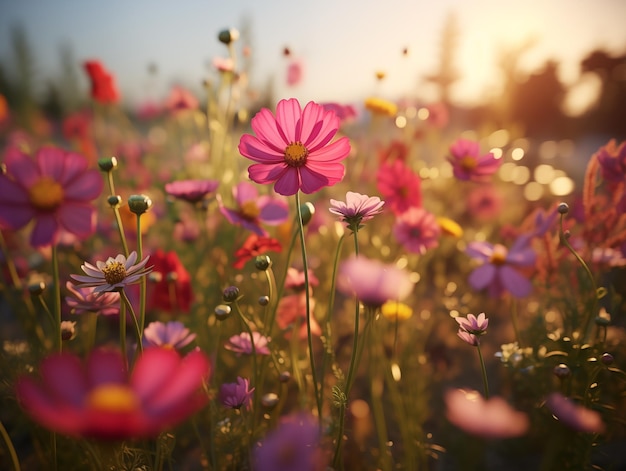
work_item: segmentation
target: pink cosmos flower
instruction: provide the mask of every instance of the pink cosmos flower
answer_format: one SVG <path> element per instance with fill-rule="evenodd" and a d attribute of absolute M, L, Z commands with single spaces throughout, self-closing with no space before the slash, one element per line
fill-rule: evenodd
<path fill-rule="evenodd" d="M 402 214 L 412 207 L 421 207 L 422 203 L 421 188 L 421 181 L 418 175 L 413 172 L 403 161 L 397 159 L 392 162 L 384 163 L 380 166 L 377 172 L 377 187 L 385 201 L 385 203 L 395 215 Z"/>
<path fill-rule="evenodd" d="M 490 152 L 481 156 L 479 143 L 477 142 L 464 139 L 459 139 L 450 146 L 450 156 L 447 158 L 453 167 L 453 173 L 456 178 L 460 180 L 468 180 L 478 182 L 488 181 L 491 176 L 497 171 L 501 164 L 501 160 L 495 158 L 494 154 Z"/>
<path fill-rule="evenodd" d="M 277 307 L 276 318 L 276 322 L 279 328 L 285 332 L 284 336 L 288 339 L 291 337 L 291 331 L 295 323 L 299 321 L 299 338 L 303 340 L 307 339 L 308 333 L 306 322 L 306 296 L 304 291 L 285 296 L 281 298 Z M 312 335 L 316 336 L 320 336 L 322 332 L 321 328 L 314 316 L 310 316 L 310 327 Z M 316 302 L 314 298 L 310 296 L 309 301 L 310 312 L 314 311 Z"/>
<path fill-rule="evenodd" d="M 265 195 L 259 196 L 257 188 L 249 182 L 242 182 L 233 187 L 232 192 L 237 207 L 233 209 L 225 207 L 220 196 L 217 195 L 220 211 L 230 223 L 239 225 L 261 236 L 267 236 L 268 232 L 261 227 L 261 223 L 275 226 L 285 222 L 289 216 L 289 208 L 287 202 Z"/>
<path fill-rule="evenodd" d="M 304 272 L 297 269 L 293 267 L 289 267 L 286 276 L 284 285 L 286 289 L 291 289 L 295 291 L 301 291 L 305 289 L 305 281 Z M 308 278 L 310 287 L 317 286 L 319 285 L 319 281 L 313 272 L 309 268 Z"/>
<path fill-rule="evenodd" d="M 354 256 L 342 262 L 339 268 L 339 274 L 337 288 L 346 295 L 354 295 L 365 305 L 373 307 L 381 307 L 387 300 L 401 301 L 409 295 L 413 288 L 414 284 L 410 279 L 408 273 L 392 264 L 388 265 L 376 260 L 368 259 L 362 256 Z"/>
<path fill-rule="evenodd" d="M 334 113 L 325 111 L 323 107 L 310 101 L 303 110 L 296 98 L 278 102 L 275 116 L 267 109 L 262 109 L 251 121 L 252 128 L 256 135 L 243 135 L 239 144 L 239 151 L 245 157 L 258 163 L 250 166 L 248 170 L 250 179 L 259 184 L 275 183 L 274 188 L 277 193 L 284 195 L 294 195 L 300 190 L 308 194 L 313 193 L 326 186 L 331 186 L 342 180 L 345 170 L 340 161 L 346 158 L 350 152 L 350 144 L 346 136 L 330 144 L 339 127 L 339 120 Z"/>
<path fill-rule="evenodd" d="M 505 400 L 499 397 L 492 397 L 486 401 L 478 391 L 467 391 L 460 389 L 446 391 L 445 398 L 447 409 L 446 416 L 450 422 L 470 434 L 487 438 L 508 438 L 522 436 L 527 432 L 530 424 L 527 415 L 511 408 Z"/>
<path fill-rule="evenodd" d="M 220 72 L 233 72 L 235 64 L 233 59 L 229 57 L 227 58 L 217 56 L 212 59 L 213 66 Z"/>
<path fill-rule="evenodd" d="M 228 343 L 224 345 L 226 349 L 235 352 L 239 355 L 244 354 L 248 355 L 253 354 L 252 344 L 249 332 L 243 332 L 229 338 Z M 270 339 L 256 331 L 252 331 L 252 339 L 254 343 L 255 351 L 257 355 L 269 355 L 270 353 L 268 346 Z"/>
<path fill-rule="evenodd" d="M 327 111 L 332 111 L 335 113 L 342 123 L 351 120 L 357 116 L 357 111 L 353 105 L 343 105 L 338 103 L 332 102 L 322 103 L 321 106 Z"/>
<path fill-rule="evenodd" d="M 288 64 L 287 69 L 287 74 L 286 81 L 288 86 L 292 87 L 298 85 L 302 81 L 303 75 L 303 65 L 301 61 L 297 59 L 294 59 Z"/>
<path fill-rule="evenodd" d="M 97 261 L 95 266 L 87 262 L 81 265 L 81 269 L 85 272 L 87 276 L 70 274 L 70 277 L 79 282 L 78 287 L 94 287 L 94 293 L 98 293 L 123 290 L 127 285 L 137 283 L 144 276 L 151 271 L 151 268 L 145 268 L 150 256 L 148 256 L 138 263 L 136 263 L 138 254 L 134 251 L 129 254 L 128 260 L 123 254 L 118 254 L 115 258 L 109 257 L 106 262 L 101 261 Z"/>
<path fill-rule="evenodd" d="M 215 180 L 181 180 L 165 184 L 165 192 L 174 197 L 188 202 L 194 204 L 199 202 L 215 191 L 219 184 L 219 182 Z"/>
<path fill-rule="evenodd" d="M 396 239 L 407 251 L 420 254 L 424 254 L 428 250 L 432 248 L 437 247 L 439 238 L 441 234 L 441 227 L 436 218 L 433 214 L 421 208 L 413 207 L 408 210 L 397 217 L 392 230 Z"/>
<path fill-rule="evenodd" d="M 278 427 L 274 430 L 269 432 L 253 451 L 254 469 L 258 471 L 322 471 L 326 468 L 323 453 L 319 445 L 320 435 L 318 420 L 308 413 L 300 413 L 294 415 L 283 417 Z"/>
<path fill-rule="evenodd" d="M 458 329 L 457 335 L 460 339 L 472 346 L 478 346 L 480 342 L 478 336 L 474 334 L 468 332 L 460 328 Z"/>
<path fill-rule="evenodd" d="M 209 361 L 199 349 L 182 358 L 172 349 L 153 348 L 145 351 L 130 374 L 126 369 L 124 360 L 118 351 L 97 349 L 92 352 L 85 363 L 70 353 L 55 354 L 44 359 L 40 366 L 41 381 L 29 376 L 20 377 L 16 386 L 17 396 L 21 405 L 34 420 L 53 431 L 77 437 L 118 440 L 155 437 L 162 431 L 179 423 L 201 408 L 206 401 L 206 396 L 201 390 L 202 382 L 209 377 L 210 369 Z"/>
<path fill-rule="evenodd" d="M 190 344 L 196 337 L 196 333 L 191 333 L 189 329 L 185 327 L 183 323 L 178 321 L 170 321 L 166 323 L 155 321 L 148 324 L 143 333 L 143 347 L 156 347 L 171 348 L 176 350 L 180 350 Z"/>
<path fill-rule="evenodd" d="M 506 290 L 516 297 L 524 297 L 529 295 L 532 290 L 532 284 L 516 268 L 533 266 L 536 259 L 536 253 L 528 243 L 528 238 L 522 236 L 517 239 L 509 250 L 501 244 L 491 244 L 487 242 L 470 242 L 466 250 L 467 255 L 482 263 L 470 274 L 469 282 L 472 287 L 478 291 L 488 287 L 491 297 L 500 297 Z"/>
<path fill-rule="evenodd" d="M 94 287 L 78 287 L 68 280 L 66 287 L 71 294 L 65 298 L 66 303 L 71 309 L 71 314 L 77 314 L 94 313 L 102 315 L 115 315 L 119 314 L 120 306 L 120 295 L 116 292 L 96 293 Z"/>
<path fill-rule="evenodd" d="M 219 399 L 224 406 L 235 409 L 239 409 L 243 407 L 248 410 L 252 408 L 252 399 L 255 389 L 256 388 L 249 389 L 249 380 L 241 377 L 237 377 L 237 381 L 234 383 L 225 383 L 220 386 Z"/>
<path fill-rule="evenodd" d="M 469 333 L 476 335 L 482 335 L 485 333 L 489 323 L 489 321 L 486 317 L 484 312 L 476 316 L 470 313 L 465 317 L 456 317 L 455 321 L 459 324 L 460 328 Z"/>
<path fill-rule="evenodd" d="M 56 243 L 62 230 L 70 233 L 82 240 L 95 233 L 95 210 L 90 202 L 99 196 L 103 187 L 103 180 L 98 170 L 88 168 L 88 160 L 79 154 L 67 152 L 55 147 L 44 147 L 38 150 L 34 159 L 15 148 L 9 147 L 5 157 L 6 173 L 0 173 L 0 218 L 4 226 L 12 230 L 18 230 L 27 225 L 32 219 L 36 221 L 30 236 L 30 242 L 33 247 L 47 246 Z"/>
<path fill-rule="evenodd" d="M 604 180 L 612 184 L 623 182 L 626 175 L 626 141 L 624 141 L 617 146 L 615 139 L 611 139 L 609 143 L 599 149 L 595 154 L 600 165 L 600 171 Z"/>
<path fill-rule="evenodd" d="M 334 214 L 342 217 L 342 221 L 346 223 L 347 227 L 352 229 L 353 231 L 357 230 L 361 227 L 361 223 L 372 219 L 375 215 L 381 213 L 384 202 L 378 197 L 371 197 L 359 193 L 348 191 L 346 194 L 346 202 L 331 199 L 329 211 Z"/>
<path fill-rule="evenodd" d="M 504 200 L 498 189 L 491 185 L 481 185 L 471 190 L 467 197 L 467 210 L 472 217 L 482 221 L 494 219 L 500 215 L 504 205 Z"/>
<path fill-rule="evenodd" d="M 576 404 L 571 400 L 559 393 L 556 392 L 549 395 L 546 400 L 546 404 L 557 419 L 567 426 L 575 430 L 587 433 L 603 433 L 605 426 L 599 413 Z"/>
<path fill-rule="evenodd" d="M 172 87 L 170 93 L 165 102 L 164 108 L 173 113 L 181 111 L 197 109 L 199 105 L 198 101 L 192 93 L 180 86 L 177 85 Z"/>

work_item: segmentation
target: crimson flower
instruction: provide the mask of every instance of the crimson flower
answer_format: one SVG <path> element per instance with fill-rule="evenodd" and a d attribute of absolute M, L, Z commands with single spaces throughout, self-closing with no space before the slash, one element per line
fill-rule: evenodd
<path fill-rule="evenodd" d="M 239 269 L 243 268 L 246 262 L 255 257 L 263 254 L 269 251 L 281 252 L 282 248 L 279 241 L 273 238 L 260 236 L 255 233 L 253 233 L 245 240 L 241 248 L 238 249 L 235 253 L 236 260 L 233 264 L 234 268 Z"/>
<path fill-rule="evenodd" d="M 150 288 L 151 293 L 149 297 L 150 309 L 155 308 L 170 312 L 177 310 L 188 312 L 193 298 L 191 279 L 190 275 L 181 262 L 176 252 L 172 251 L 166 252 L 158 248 L 151 256 L 150 260 L 153 266 L 153 272 L 157 272 L 162 275 L 159 280 L 152 284 Z"/>
<path fill-rule="evenodd" d="M 402 214 L 412 207 L 421 207 L 422 203 L 421 188 L 421 179 L 402 161 L 397 159 L 392 162 L 382 164 L 377 171 L 377 187 L 385 202 L 386 206 L 396 215 Z"/>
<path fill-rule="evenodd" d="M 91 95 L 94 100 L 102 104 L 117 103 L 120 99 L 120 94 L 116 85 L 114 76 L 109 73 L 99 61 L 93 60 L 85 61 L 83 65 L 91 81 Z"/>
<path fill-rule="evenodd" d="M 100 195 L 103 185 L 102 177 L 96 169 L 88 169 L 87 159 L 78 154 L 67 152 L 55 147 L 42 147 L 37 153 L 34 159 L 11 146 L 7 152 L 5 161 L 6 173 L 0 173 L 0 220 L 7 229 L 18 230 L 25 226 L 32 220 L 36 221 L 30 237 L 31 246 L 38 247 L 56 243 L 62 229 L 83 240 L 95 232 L 95 208 L 89 203 Z"/>
<path fill-rule="evenodd" d="M 313 193 L 326 186 L 332 186 L 343 179 L 345 169 L 340 162 L 347 157 L 350 152 L 349 138 L 343 137 L 331 143 L 340 125 L 339 119 L 332 111 L 327 111 L 320 105 L 314 102 L 309 102 L 303 111 L 298 100 L 292 98 L 278 102 L 275 116 L 265 107 L 251 119 L 251 126 L 256 136 L 246 134 L 242 136 L 239 145 L 239 152 L 245 157 L 255 162 L 248 169 L 250 179 L 259 184 L 275 183 L 274 190 L 281 195 L 294 195 L 300 190 L 308 194 Z"/>
<path fill-rule="evenodd" d="M 20 404 L 35 421 L 56 432 L 78 437 L 119 440 L 156 437 L 160 432 L 177 424 L 201 408 L 206 401 L 206 396 L 201 390 L 201 386 L 210 373 L 210 362 L 200 350 L 193 351 L 183 358 L 172 349 L 160 348 L 145 349 L 130 374 L 126 369 L 124 360 L 117 350 L 95 349 L 84 363 L 72 354 L 63 352 L 49 356 L 40 364 L 41 380 L 26 375 L 19 379 L 16 388 Z"/>
<path fill-rule="evenodd" d="M 487 181 L 497 171 L 501 164 L 501 160 L 496 158 L 493 153 L 490 152 L 481 156 L 479 143 L 477 142 L 464 139 L 459 139 L 450 146 L 450 155 L 448 159 L 453 168 L 453 173 L 456 178 L 460 180 L 469 180 L 477 182 L 482 182 Z"/>

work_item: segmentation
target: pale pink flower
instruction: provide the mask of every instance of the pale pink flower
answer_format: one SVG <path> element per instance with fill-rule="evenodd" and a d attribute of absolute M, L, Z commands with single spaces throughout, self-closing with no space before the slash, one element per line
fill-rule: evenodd
<path fill-rule="evenodd" d="M 361 227 L 361 223 L 369 220 L 381 212 L 384 202 L 378 197 L 372 197 L 354 192 L 348 191 L 346 194 L 346 202 L 330 199 L 330 206 L 329 211 L 334 214 L 342 217 L 342 221 L 346 223 L 347 226 L 353 230 L 357 230 Z"/>
<path fill-rule="evenodd" d="M 456 317 L 455 321 L 459 324 L 460 328 L 469 333 L 476 335 L 482 335 L 485 333 L 489 323 L 489 321 L 486 317 L 484 312 L 476 316 L 470 313 L 465 317 Z"/>
<path fill-rule="evenodd" d="M 424 254 L 430 249 L 437 247 L 441 233 L 441 227 L 434 215 L 422 208 L 412 207 L 397 217 L 392 229 L 394 235 L 398 243 L 402 245 L 406 250 L 413 253 Z"/>
<path fill-rule="evenodd" d="M 597 412 L 578 405 L 571 400 L 559 393 L 556 392 L 549 395 L 546 400 L 546 404 L 557 419 L 567 426 L 578 431 L 590 433 L 602 433 L 605 427 L 600 414 Z"/>
<path fill-rule="evenodd" d="M 228 343 L 224 345 L 226 349 L 234 352 L 239 355 L 244 354 L 248 355 L 253 354 L 253 349 L 250 334 L 247 332 L 243 332 L 229 338 Z M 270 353 L 268 346 L 270 340 L 268 337 L 264 336 L 258 332 L 254 331 L 252 334 L 252 339 L 254 343 L 254 352 L 258 355 L 269 355 Z"/>
<path fill-rule="evenodd" d="M 128 285 L 139 282 L 141 278 L 151 271 L 151 268 L 145 268 L 150 256 L 147 256 L 137 264 L 137 253 L 133 250 L 127 259 L 124 255 L 120 254 L 115 258 L 109 257 L 106 262 L 101 261 L 97 261 L 95 266 L 87 262 L 81 265 L 81 269 L 85 272 L 87 276 L 70 274 L 71 278 L 79 282 L 78 287 L 94 287 L 94 293 L 99 293 L 113 291 L 119 291 L 123 289 Z"/>
<path fill-rule="evenodd" d="M 66 303 L 71 309 L 71 314 L 82 314 L 91 312 L 103 315 L 115 315 L 119 314 L 120 308 L 120 294 L 116 292 L 96 293 L 94 287 L 78 287 L 68 281 L 65 286 L 71 295 L 65 298 Z"/>

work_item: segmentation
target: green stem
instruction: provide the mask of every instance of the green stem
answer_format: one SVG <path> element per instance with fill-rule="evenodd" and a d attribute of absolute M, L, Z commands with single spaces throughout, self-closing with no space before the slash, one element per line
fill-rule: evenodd
<path fill-rule="evenodd" d="M 128 257 L 129 253 L 128 246 L 125 235 L 122 221 L 118 205 L 112 206 L 114 214 L 124 252 L 124 256 Z M 107 180 L 111 196 L 116 196 L 112 169 L 107 172 Z"/>
<path fill-rule="evenodd" d="M 256 389 L 254 395 L 253 410 L 253 414 L 255 414 L 259 407 L 258 405 L 260 394 L 257 393 L 260 391 L 259 384 L 259 379 L 257 369 L 258 368 L 257 361 L 256 348 L 254 340 L 253 332 L 247 320 L 241 310 L 238 302 L 234 300 L 233 304 L 238 315 L 246 331 L 250 337 L 252 356 L 253 384 Z M 253 418 L 253 422 L 250 427 L 250 433 L 249 438 L 253 437 L 255 428 L 255 421 Z"/>
<path fill-rule="evenodd" d="M 1 421 L 0 422 L 0 432 L 7 448 L 13 467 L 14 471 L 20 471 L 20 466 L 17 454 L 9 434 Z"/>
<path fill-rule="evenodd" d="M 384 386 L 384 381 L 380 376 L 380 360 L 384 354 L 381 350 L 379 342 L 375 337 L 370 329 L 369 335 L 370 355 L 370 366 L 369 370 L 370 376 L 370 388 L 373 417 L 376 429 L 379 449 L 379 465 L 383 471 L 391 471 L 392 465 L 387 444 L 388 438 L 388 434 L 382 398 Z"/>
<path fill-rule="evenodd" d="M 58 250 L 56 244 L 52 244 L 52 258 L 53 280 L 54 289 L 53 296 L 53 308 L 56 324 L 56 330 L 57 348 L 60 353 L 62 350 L 61 315 L 61 294 L 59 270 Z"/>
<path fill-rule="evenodd" d="M 480 347 L 480 343 L 476 343 L 478 344 L 476 345 L 478 353 L 481 366 L 482 375 L 484 392 L 485 394 L 485 399 L 489 399 L 489 390 L 486 369 L 485 364 Z"/>
<path fill-rule="evenodd" d="M 308 265 L 301 208 L 299 191 L 295 193 L 296 207 L 301 247 L 305 286 L 306 326 L 307 324 L 307 338 L 311 371 L 319 421 L 321 427 L 322 421 L 322 400 L 317 381 L 312 338 L 310 300 Z"/>
<path fill-rule="evenodd" d="M 144 326 L 145 326 L 146 298 L 147 284 L 147 279 L 144 275 L 140 280 L 140 303 L 139 314 L 138 337 L 138 343 L 141 345 Z M 141 228 L 141 215 L 137 214 L 136 218 L 137 242 L 137 260 L 143 260 L 143 252 Z"/>
<path fill-rule="evenodd" d="M 128 368 L 127 360 L 126 337 L 126 312 L 127 306 L 126 302 L 121 302 L 120 305 L 119 320 L 120 342 L 120 349 L 124 365 Z M 123 291 L 121 291 L 120 294 L 121 300 Z"/>
<path fill-rule="evenodd" d="M 121 304 L 128 308 L 128 312 L 130 312 L 134 327 L 137 340 L 137 349 L 135 355 L 135 360 L 137 357 L 137 355 L 141 355 L 143 352 L 142 337 L 142 332 L 138 323 L 138 321 L 131 303 L 126 294 L 124 290 L 120 290 L 120 298 L 123 302 Z M 126 320 L 124 315 L 124 331 L 125 327 Z"/>

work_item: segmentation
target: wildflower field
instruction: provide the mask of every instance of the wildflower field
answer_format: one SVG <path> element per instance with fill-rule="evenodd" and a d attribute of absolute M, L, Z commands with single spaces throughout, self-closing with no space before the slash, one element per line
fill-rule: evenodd
<path fill-rule="evenodd" d="M 425 103 L 408 98 L 389 100 L 373 95 L 361 104 L 310 102 L 258 94 L 246 80 L 248 52 L 241 52 L 236 29 L 218 32 L 227 58 L 214 62 L 216 77 L 205 81 L 202 95 L 174 86 L 167 100 L 131 112 L 122 106 L 115 74 L 97 59 L 79 64 L 91 85 L 78 108 L 50 121 L 38 107 L 16 109 L 0 94 L 0 311 L 2 330 L 0 401 L 0 468 L 10 470 L 241 470 L 264 471 L 362 470 L 625 470 L 626 360 L 624 302 L 626 291 L 626 144 L 619 135 L 602 141 L 579 163 L 550 159 L 577 143 L 527 137 L 516 123 L 468 120 L 445 102 Z M 288 69 L 288 83 L 297 83 L 301 72 L 295 62 Z"/>

